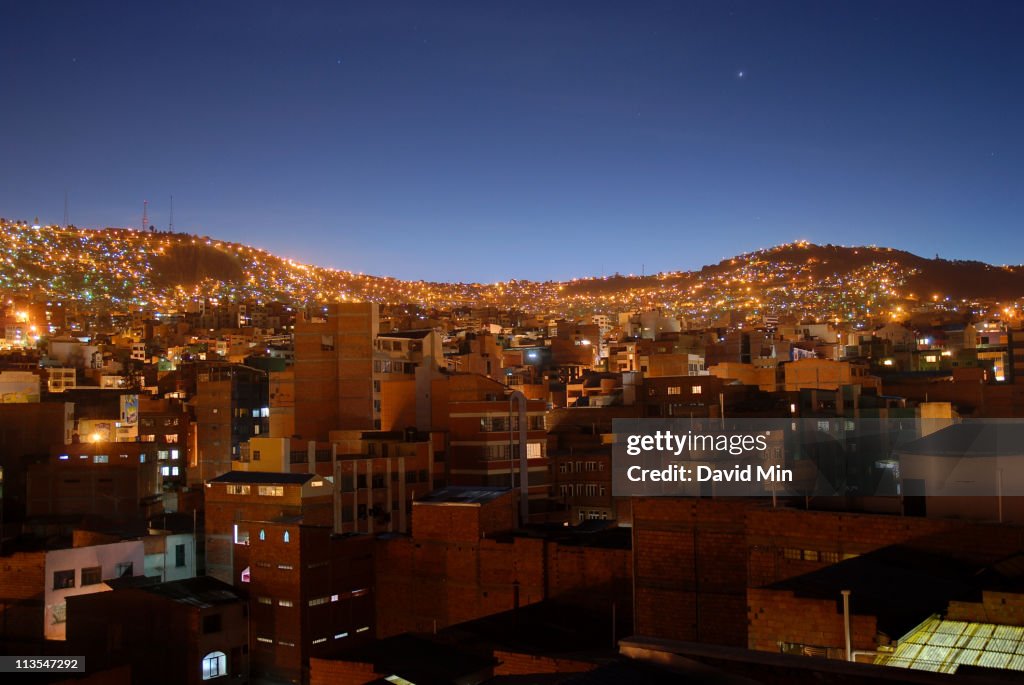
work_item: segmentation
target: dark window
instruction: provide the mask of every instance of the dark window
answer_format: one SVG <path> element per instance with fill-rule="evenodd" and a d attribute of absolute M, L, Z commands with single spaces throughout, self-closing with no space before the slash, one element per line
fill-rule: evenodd
<path fill-rule="evenodd" d="M 75 588 L 75 573 L 74 569 L 69 570 L 55 571 L 53 575 L 53 589 L 58 589 Z"/>
<path fill-rule="evenodd" d="M 88 567 L 81 570 L 81 585 L 83 586 L 102 583 L 102 571 L 101 567 Z"/>
<path fill-rule="evenodd" d="M 116 564 L 115 569 L 115 577 L 133 577 L 133 562 L 124 562 Z"/>
<path fill-rule="evenodd" d="M 179 568 L 186 566 L 185 544 L 177 544 L 175 547 L 175 566 Z"/>
<path fill-rule="evenodd" d="M 372 487 L 376 489 L 385 487 L 385 479 L 383 475 L 377 474 L 379 475 L 373 475 L 372 480 Z"/>
<path fill-rule="evenodd" d="M 357 477 L 357 489 L 366 489 L 366 474 L 358 474 Z"/>
<path fill-rule="evenodd" d="M 365 504 L 359 504 L 357 511 L 357 516 L 359 520 L 366 520 L 367 516 L 367 508 Z"/>
<path fill-rule="evenodd" d="M 222 623 L 221 614 L 211 614 L 203 617 L 202 631 L 205 634 L 220 632 L 222 628 Z"/>

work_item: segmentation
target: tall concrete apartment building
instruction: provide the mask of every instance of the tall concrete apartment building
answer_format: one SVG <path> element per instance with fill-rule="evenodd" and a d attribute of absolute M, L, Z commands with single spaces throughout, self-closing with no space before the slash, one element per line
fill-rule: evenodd
<path fill-rule="evenodd" d="M 195 414 L 194 444 L 189 446 L 188 483 L 195 485 L 208 481 L 231 470 L 233 461 L 239 459 L 239 445 L 251 437 L 266 434 L 269 414 L 267 374 L 261 370 L 237 364 L 221 363 L 202 363 L 195 368 L 196 394 L 192 401 Z"/>
<path fill-rule="evenodd" d="M 375 341 L 379 327 L 379 313 L 376 303 L 337 303 L 329 305 L 315 316 L 300 312 L 296 320 L 294 339 L 295 356 L 294 367 L 294 417 L 295 435 L 304 440 L 327 441 L 331 430 L 374 430 L 373 368 Z"/>

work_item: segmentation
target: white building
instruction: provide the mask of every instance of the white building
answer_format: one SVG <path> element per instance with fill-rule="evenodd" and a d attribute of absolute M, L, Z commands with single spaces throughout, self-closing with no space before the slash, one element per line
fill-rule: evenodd
<path fill-rule="evenodd" d="M 145 563 L 145 550 L 143 540 L 135 540 L 106 544 L 46 551 L 44 578 L 44 636 L 50 640 L 65 640 L 66 598 L 75 595 L 109 591 L 111 588 L 104 582 L 110 579 L 144 575 Z"/>

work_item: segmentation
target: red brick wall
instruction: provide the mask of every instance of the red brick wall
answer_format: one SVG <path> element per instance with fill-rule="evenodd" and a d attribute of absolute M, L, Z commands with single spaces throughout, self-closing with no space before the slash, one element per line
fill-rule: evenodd
<path fill-rule="evenodd" d="M 633 512 L 636 633 L 643 635 L 690 641 L 702 641 L 741 646 L 746 643 L 746 561 L 745 514 L 752 504 L 738 500 L 693 500 L 658 498 L 639 498 L 634 500 Z"/>
<path fill-rule="evenodd" d="M 413 531 L 418 540 L 456 541 L 473 542 L 479 539 L 480 519 L 479 506 L 451 506 L 432 504 L 414 504 L 412 509 Z"/>
<path fill-rule="evenodd" d="M 985 591 L 981 602 L 972 602 L 950 601 L 945 619 L 954 620 L 993 623 L 1007 625 L 1024 625 L 1024 595 L 1015 593 L 995 592 Z"/>
<path fill-rule="evenodd" d="M 533 538 L 518 537 L 505 541 L 486 538 L 471 542 L 466 540 L 465 531 L 455 531 L 447 541 L 438 529 L 431 529 L 431 537 L 421 538 L 417 527 L 417 537 L 378 540 L 376 553 L 377 587 L 381 590 L 376 593 L 378 636 L 383 637 L 409 631 L 430 631 L 555 597 L 573 605 L 610 612 L 614 600 L 620 620 L 630 617 L 630 550 L 568 546 Z"/>
<path fill-rule="evenodd" d="M 309 672 L 310 677 L 309 685 L 362 685 L 384 677 L 388 674 L 374 672 L 372 664 L 327 659 L 311 658 Z"/>
<path fill-rule="evenodd" d="M 639 498 L 633 500 L 636 633 L 646 636 L 744 646 L 748 644 L 747 588 L 758 588 L 820 569 L 850 555 L 858 555 L 896 544 L 978 563 L 991 563 L 1024 548 L 1024 527 L 887 515 L 772 509 L 764 502 Z M 757 636 L 751 634 L 749 644 L 769 644 L 774 652 L 781 637 L 766 637 L 771 623 L 759 623 Z M 774 608 L 769 603 L 757 611 L 765 614 Z"/>
<path fill-rule="evenodd" d="M 623 634 L 631 632 L 632 620 L 632 555 L 629 549 L 602 548 L 560 545 L 556 543 L 548 543 L 546 547 L 547 565 L 547 596 L 565 603 L 589 609 L 596 614 L 610 616 L 614 602 L 617 621 Z"/>
<path fill-rule="evenodd" d="M 544 598 L 543 566 L 544 562 L 543 541 L 521 538 L 506 543 L 485 539 L 475 543 L 461 541 L 423 540 L 417 537 L 378 541 L 377 553 L 377 608 L 378 636 L 383 637 L 409 631 L 430 631 L 452 625 L 539 601 Z"/>
<path fill-rule="evenodd" d="M 759 587 L 819 569 L 834 562 L 825 560 L 816 562 L 786 559 L 781 551 L 786 548 L 835 553 L 842 559 L 844 555 L 859 555 L 892 545 L 900 544 L 975 562 L 992 562 L 1016 552 L 1024 546 L 1024 527 L 972 523 L 956 520 L 853 513 L 841 513 L 761 508 L 751 509 L 747 517 L 749 557 L 749 587 Z"/>
<path fill-rule="evenodd" d="M 797 644 L 845 650 L 845 633 L 841 600 L 825 600 L 809 598 L 797 598 L 792 591 L 784 590 L 750 588 L 747 593 L 750 619 L 748 645 L 750 649 L 764 651 L 779 652 L 779 641 Z M 851 614 L 851 642 L 854 650 L 875 650 L 875 636 L 877 632 L 876 617 Z"/>
<path fill-rule="evenodd" d="M 24 637 L 41 638 L 43 634 L 43 596 L 45 588 L 45 552 L 33 552 L 31 553 L 17 553 L 0 559 L 0 635 L 7 637 Z"/>

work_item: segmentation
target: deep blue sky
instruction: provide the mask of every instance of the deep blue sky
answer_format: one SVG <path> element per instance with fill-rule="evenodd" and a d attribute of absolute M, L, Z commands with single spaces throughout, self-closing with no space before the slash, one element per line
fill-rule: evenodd
<path fill-rule="evenodd" d="M 406 278 L 458 280 L 540 279 L 698 267 L 736 253 L 801 238 L 823 243 L 891 245 L 922 254 L 1024 263 L 1024 86 L 1024 3 L 1020 2 L 621 2 L 201 2 L 0 2 L 0 94 L 0 216 L 61 223 L 67 188 L 72 222 L 82 226 L 139 225 L 143 199 L 149 199 L 151 224 L 167 228 L 168 195 L 174 195 L 175 228 L 243 242 L 311 263 Z"/>

